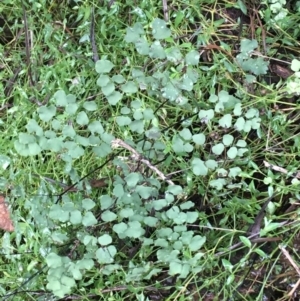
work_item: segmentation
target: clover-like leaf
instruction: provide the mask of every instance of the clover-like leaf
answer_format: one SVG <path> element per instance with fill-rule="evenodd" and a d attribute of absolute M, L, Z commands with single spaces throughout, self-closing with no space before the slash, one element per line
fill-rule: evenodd
<path fill-rule="evenodd" d="M 109 73 L 112 69 L 114 66 L 115 65 L 108 60 L 104 59 L 102 60 L 98 60 L 95 65 L 95 68 L 96 72 L 101 73 L 99 74 L 105 73 Z"/>
<path fill-rule="evenodd" d="M 223 116 L 219 121 L 219 125 L 224 128 L 230 128 L 232 124 L 232 116 L 231 114 L 227 114 Z"/>
<path fill-rule="evenodd" d="M 159 40 L 161 39 L 165 39 L 171 36 L 171 32 L 169 28 L 168 29 L 166 23 L 164 20 L 157 18 L 153 20 L 152 27 L 152 33 L 154 38 Z"/>
<path fill-rule="evenodd" d="M 39 107 L 37 111 L 41 120 L 45 122 L 48 122 L 55 116 L 56 112 L 56 107 L 52 105 L 48 106 L 43 106 Z"/>
<path fill-rule="evenodd" d="M 194 50 L 191 51 L 186 55 L 185 60 L 187 65 L 198 65 L 200 57 L 200 55 L 198 51 Z"/>

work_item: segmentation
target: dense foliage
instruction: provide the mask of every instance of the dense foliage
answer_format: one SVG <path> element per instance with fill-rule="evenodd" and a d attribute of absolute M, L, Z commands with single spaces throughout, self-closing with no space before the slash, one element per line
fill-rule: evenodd
<path fill-rule="evenodd" d="M 170 2 L 167 9 L 161 1 L 109 1 L 21 1 L 3 0 L 0 4 L 1 46 L 1 94 L 0 123 L 2 130 L 0 161 L 1 175 L 0 182 L 1 192 L 9 206 L 15 230 L 2 235 L 0 295 L 4 298 L 15 300 L 63 300 L 68 297 L 83 300 L 184 300 L 259 300 L 264 297 L 280 299 L 279 291 L 297 297 L 289 288 L 299 280 L 292 272 L 283 286 L 282 281 L 286 270 L 293 271 L 292 263 L 286 264 L 287 251 L 296 255 L 297 246 L 299 186 L 298 161 L 299 142 L 298 131 L 299 124 L 298 99 L 300 88 L 299 32 L 298 26 L 300 9 L 297 1 L 288 5 L 283 1 L 202 1 L 201 8 L 197 1 Z"/>

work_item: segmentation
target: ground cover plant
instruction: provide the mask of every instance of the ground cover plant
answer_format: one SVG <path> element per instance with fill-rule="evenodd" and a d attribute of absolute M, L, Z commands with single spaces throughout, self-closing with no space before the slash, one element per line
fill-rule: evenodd
<path fill-rule="evenodd" d="M 1 49 L 0 73 L 1 79 L 0 123 L 2 132 L 0 158 L 1 177 L 0 216 L 1 238 L 0 295 L 3 300 L 299 300 L 298 234 L 299 228 L 299 109 L 298 96 L 300 91 L 299 24 L 300 7 L 298 1 L 201 1 L 130 1 L 20 1 L 4 0 L 0 3 Z"/>

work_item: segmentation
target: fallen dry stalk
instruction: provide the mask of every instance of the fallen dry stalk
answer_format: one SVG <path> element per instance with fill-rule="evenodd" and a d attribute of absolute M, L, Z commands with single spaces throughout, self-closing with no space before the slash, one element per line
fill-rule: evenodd
<path fill-rule="evenodd" d="M 132 158 L 136 161 L 138 161 L 144 164 L 149 168 L 155 172 L 161 179 L 165 181 L 169 184 L 171 185 L 175 185 L 174 182 L 167 178 L 158 168 L 153 165 L 152 165 L 150 161 L 146 159 L 133 148 L 121 139 L 116 139 L 112 140 L 111 144 L 113 148 L 122 147 L 126 149 L 132 153 L 133 154 Z"/>

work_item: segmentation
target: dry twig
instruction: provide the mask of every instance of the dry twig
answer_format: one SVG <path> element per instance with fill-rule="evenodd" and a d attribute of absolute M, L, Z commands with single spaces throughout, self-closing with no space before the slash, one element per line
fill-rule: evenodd
<path fill-rule="evenodd" d="M 138 161 L 144 164 L 156 173 L 161 179 L 165 181 L 169 184 L 171 185 L 175 185 L 174 182 L 167 178 L 158 168 L 153 165 L 152 165 L 150 161 L 146 159 L 133 148 L 121 139 L 116 139 L 112 140 L 111 144 L 113 148 L 122 147 L 128 150 L 133 154 L 132 158 L 136 161 Z"/>

